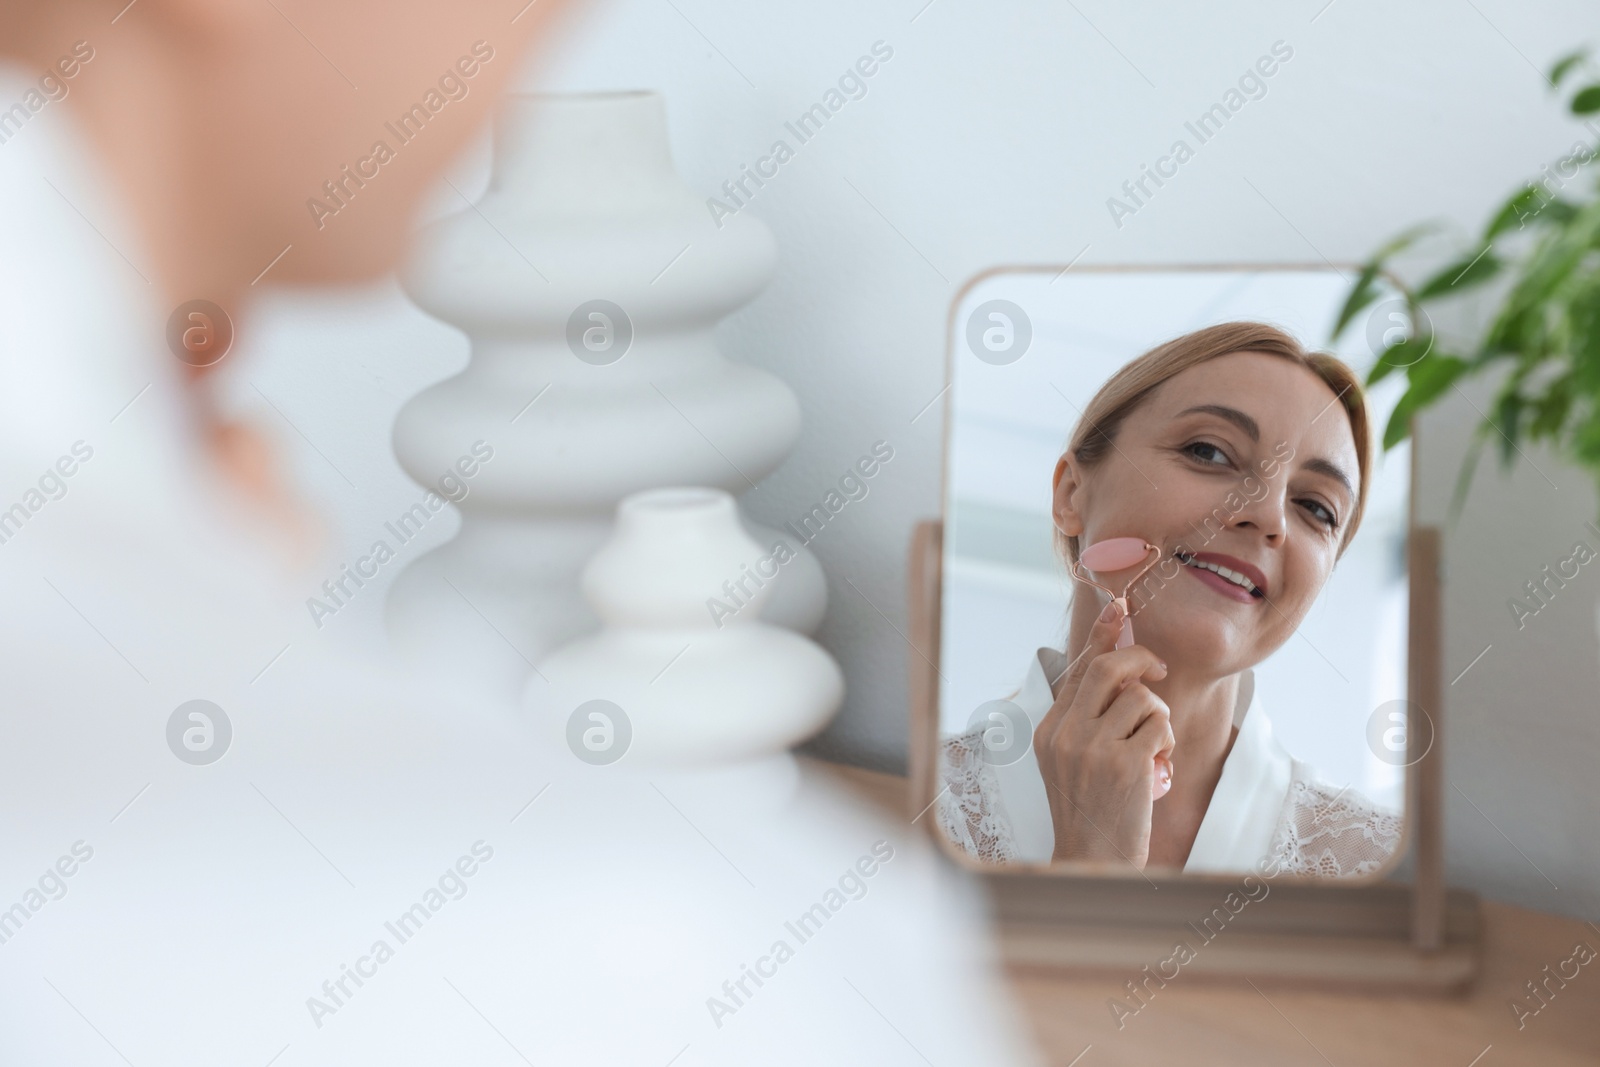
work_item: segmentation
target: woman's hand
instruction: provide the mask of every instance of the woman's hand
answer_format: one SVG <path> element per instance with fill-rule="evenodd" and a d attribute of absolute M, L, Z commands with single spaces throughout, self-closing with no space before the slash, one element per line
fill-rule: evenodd
<path fill-rule="evenodd" d="M 1141 682 L 1166 677 L 1166 667 L 1149 649 L 1136 644 L 1116 650 L 1125 608 L 1112 600 L 1092 627 L 1085 651 L 1061 681 L 1053 705 L 1033 735 L 1034 750 L 1048 794 L 1055 836 L 1054 859 L 1130 862 L 1142 870 L 1148 858 L 1153 799 L 1170 789 L 1170 758 L 1174 745 L 1168 706 Z M 1157 780 L 1158 768 L 1165 768 L 1166 788 Z"/>

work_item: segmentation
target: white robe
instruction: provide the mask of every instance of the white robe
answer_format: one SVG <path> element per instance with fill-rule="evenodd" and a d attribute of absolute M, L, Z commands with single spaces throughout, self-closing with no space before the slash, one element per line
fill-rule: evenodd
<path fill-rule="evenodd" d="M 1351 878 L 1373 872 L 1392 854 L 1399 841 L 1400 815 L 1380 808 L 1355 791 L 1323 783 L 1309 765 L 1292 757 L 1274 737 L 1271 723 L 1257 696 L 1253 671 L 1245 671 L 1231 721 L 1239 729 L 1183 869 L 1184 873 L 1244 873 L 1272 865 L 1291 873 Z M 1033 750 L 999 759 L 985 759 L 980 728 L 949 738 L 942 747 L 940 822 L 949 838 L 975 858 L 1002 863 L 1049 864 L 1054 850 L 1054 834 L 1046 788 Z M 1065 654 L 1043 646 L 1032 655 L 1021 688 L 1011 700 L 1028 718 L 1028 738 L 1053 705 L 1052 686 L 1069 665 Z"/>

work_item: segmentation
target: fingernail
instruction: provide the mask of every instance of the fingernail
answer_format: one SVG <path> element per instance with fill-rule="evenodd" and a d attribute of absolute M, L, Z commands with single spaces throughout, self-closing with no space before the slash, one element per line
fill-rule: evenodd
<path fill-rule="evenodd" d="M 1120 613 L 1119 606 L 1115 600 L 1110 600 L 1102 610 L 1097 620 L 1102 623 L 1108 623 L 1116 621 Z"/>
<path fill-rule="evenodd" d="M 1168 668 L 1164 661 L 1158 661 L 1159 665 L 1164 672 L 1166 672 Z"/>

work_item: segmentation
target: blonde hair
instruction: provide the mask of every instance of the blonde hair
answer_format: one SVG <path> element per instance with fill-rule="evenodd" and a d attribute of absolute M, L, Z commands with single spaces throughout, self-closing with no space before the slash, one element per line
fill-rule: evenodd
<path fill-rule="evenodd" d="M 1122 367 L 1100 388 L 1083 412 L 1066 448 L 1086 470 L 1097 465 L 1112 448 L 1121 424 L 1163 383 L 1186 370 L 1219 357 L 1244 351 L 1257 352 L 1294 362 L 1311 371 L 1334 392 L 1352 428 L 1358 465 L 1357 497 L 1340 545 L 1341 555 L 1360 524 L 1367 496 L 1372 446 L 1365 399 L 1358 375 L 1346 364 L 1330 353 L 1307 350 L 1290 333 L 1264 322 L 1240 321 L 1208 326 L 1162 343 Z M 1055 530 L 1055 548 L 1069 563 L 1078 559 L 1078 539 Z"/>

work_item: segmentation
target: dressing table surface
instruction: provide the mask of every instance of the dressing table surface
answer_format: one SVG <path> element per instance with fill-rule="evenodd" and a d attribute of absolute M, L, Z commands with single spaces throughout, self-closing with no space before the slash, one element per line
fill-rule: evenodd
<path fill-rule="evenodd" d="M 1107 1002 L 1124 991 L 1116 977 L 1072 976 L 1008 970 L 1007 981 L 1045 1062 L 1056 1067 L 1162 1063 L 1227 1067 L 1273 1064 L 1486 1067 L 1580 1067 L 1600 1066 L 1600 957 L 1582 965 L 1539 1013 L 1524 1018 L 1521 1030 L 1510 1004 L 1514 997 L 1533 1005 L 1524 985 L 1571 958 L 1579 941 L 1600 953 L 1600 925 L 1486 900 L 1482 902 L 1483 952 L 1481 976 L 1465 994 L 1447 998 L 1264 987 L 1176 977 L 1118 1029 Z M 813 763 L 899 820 L 906 820 L 907 778 L 832 764 Z"/>

